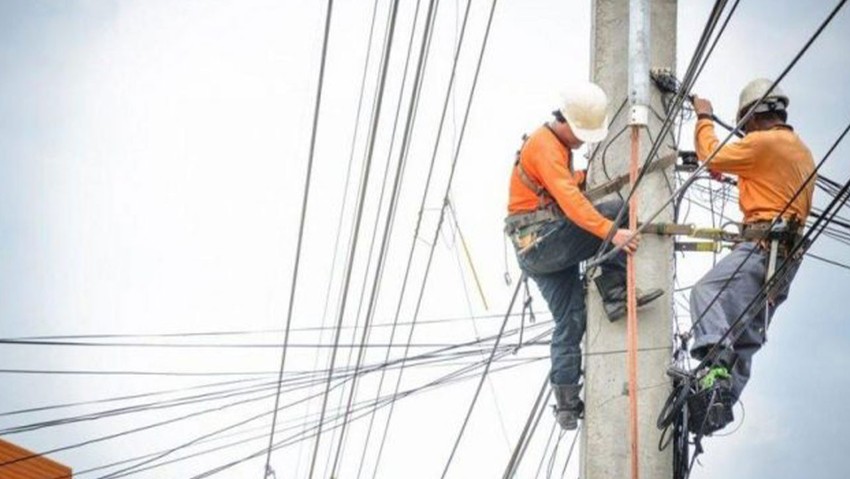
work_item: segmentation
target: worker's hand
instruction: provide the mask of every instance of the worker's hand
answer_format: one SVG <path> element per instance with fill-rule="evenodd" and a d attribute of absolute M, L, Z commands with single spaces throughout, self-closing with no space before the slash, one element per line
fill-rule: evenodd
<path fill-rule="evenodd" d="M 575 175 L 578 180 L 579 181 L 578 186 L 581 191 L 585 191 L 587 186 L 587 170 L 577 170 Z"/>
<path fill-rule="evenodd" d="M 708 170 L 709 176 L 710 178 L 716 181 L 723 181 L 724 179 L 723 174 L 719 172 L 710 169 Z"/>
<path fill-rule="evenodd" d="M 695 95 L 694 94 L 692 103 L 693 103 L 694 110 L 697 115 L 705 114 L 709 115 L 713 115 L 713 107 L 710 101 L 706 99 L 700 98 Z"/>
<path fill-rule="evenodd" d="M 613 244 L 618 247 L 622 247 L 622 250 L 630 254 L 634 253 L 638 248 L 640 241 L 640 236 L 634 233 L 637 232 L 627 229 L 618 229 L 611 240 Z"/>

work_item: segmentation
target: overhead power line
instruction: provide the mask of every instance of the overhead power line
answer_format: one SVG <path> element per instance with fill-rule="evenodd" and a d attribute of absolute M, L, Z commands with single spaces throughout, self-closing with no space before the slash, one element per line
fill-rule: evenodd
<path fill-rule="evenodd" d="M 284 337 L 284 341 L 281 347 L 281 357 L 278 378 L 280 384 L 284 372 L 288 341 L 291 324 L 301 256 L 301 251 L 308 204 L 318 125 L 324 79 L 325 67 L 326 63 L 333 4 L 333 0 L 328 0 L 323 44 L 322 49 L 316 98 L 313 115 L 313 121 L 304 190 L 296 249 L 296 256 L 293 270 Z M 277 418 L 276 414 L 279 401 L 280 390 L 278 389 L 275 399 L 274 415 L 272 421 L 272 426 L 270 434 L 269 453 L 266 459 L 266 470 L 270 468 L 271 452 L 271 444 L 273 443 L 274 427 Z"/>
<path fill-rule="evenodd" d="M 765 99 L 794 67 L 845 4 L 847 0 L 840 0 L 836 6 L 776 79 L 760 98 L 754 102 L 747 112 L 741 117 L 733 131 L 742 127 L 753 115 L 757 106 Z M 718 153 L 728 142 L 735 133 L 730 132 L 717 146 L 714 150 L 695 170 L 688 181 L 675 192 L 652 214 L 644 221 L 644 227 L 638 229 L 638 233 L 642 232 L 649 225 L 666 209 L 668 205 L 676 199 L 682 191 L 686 190 L 697 177 L 697 174 L 705 170 Z M 607 241 L 601 246 L 595 258 L 589 264 L 590 271 L 616 254 L 623 248 L 619 247 L 610 248 L 605 254 L 601 254 L 610 243 L 610 238 L 614 231 L 612 230 Z M 643 167 L 642 173 L 650 169 Z M 637 189 L 632 188 L 630 195 Z M 648 164 L 652 157 L 651 155 L 646 163 Z M 638 175 L 638 180 L 642 177 Z M 622 214 L 625 209 L 621 209 Z"/>

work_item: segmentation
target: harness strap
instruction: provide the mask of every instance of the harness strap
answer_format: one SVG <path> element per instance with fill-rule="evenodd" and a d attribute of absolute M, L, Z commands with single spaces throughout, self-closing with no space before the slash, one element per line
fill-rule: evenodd
<path fill-rule="evenodd" d="M 524 213 L 518 213 L 510 215 L 505 218 L 505 232 L 510 235 L 519 231 L 527 227 L 535 224 L 539 224 L 556 220 L 562 217 L 560 210 L 555 203 L 552 203 L 540 209 Z"/>
<path fill-rule="evenodd" d="M 528 134 L 524 134 L 522 138 L 523 142 L 520 148 L 516 153 L 515 168 L 517 176 L 523 184 L 524 186 L 533 191 L 538 198 L 538 208 L 543 208 L 549 204 L 554 202 L 554 199 L 548 191 L 538 182 L 531 177 L 525 170 L 521 162 L 521 153 L 529 138 Z"/>
<path fill-rule="evenodd" d="M 541 208 L 554 201 L 554 200 L 545 188 L 528 175 L 522 165 L 518 156 L 515 163 L 515 167 L 518 177 L 525 186 L 531 190 L 537 195 L 540 209 Z"/>

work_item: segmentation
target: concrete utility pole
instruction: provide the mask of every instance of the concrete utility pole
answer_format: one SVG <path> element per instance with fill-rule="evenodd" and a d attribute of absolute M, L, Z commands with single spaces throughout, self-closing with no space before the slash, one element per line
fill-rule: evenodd
<path fill-rule="evenodd" d="M 586 411 L 582 432 L 581 479 L 635 478 L 632 466 L 638 466 L 639 476 L 648 479 L 672 478 L 672 450 L 658 451 L 660 431 L 655 426 L 657 416 L 670 390 L 666 371 L 671 357 L 673 252 L 672 240 L 666 237 L 644 235 L 640 249 L 635 258 L 637 284 L 641 289 L 663 288 L 666 295 L 638 312 L 637 341 L 637 457 L 632 457 L 631 446 L 627 353 L 609 353 L 627 348 L 627 319 L 611 324 L 604 313 L 596 286 L 589 287 L 587 331 L 585 337 L 585 393 Z M 662 123 L 645 106 L 663 115 L 664 111 L 657 91 L 650 85 L 649 68 L 675 66 L 677 0 L 595 0 L 592 7 L 591 77 L 609 96 L 609 119 L 613 117 L 625 98 L 629 101 L 610 127 L 611 137 L 627 128 L 610 146 L 604 159 L 608 174 L 612 176 L 628 173 L 631 145 L 630 130 L 639 129 L 639 160 L 642 165 L 651 147 L 650 135 L 657 140 Z M 656 211 L 667 198 L 671 188 L 660 171 L 647 176 L 638 188 L 638 221 Z M 589 171 L 589 187 L 606 181 L 600 150 Z M 654 221 L 672 222 L 671 206 Z M 630 23 L 630 1 L 634 3 L 631 14 L 639 20 Z M 663 156 L 672 152 L 665 146 L 658 153 Z M 669 177 L 672 186 L 672 171 L 662 172 Z"/>

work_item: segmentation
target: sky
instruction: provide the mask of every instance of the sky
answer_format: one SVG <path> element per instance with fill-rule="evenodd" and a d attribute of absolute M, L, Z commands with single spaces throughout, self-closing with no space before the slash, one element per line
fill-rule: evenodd
<path fill-rule="evenodd" d="M 91 401 L 162 392 L 143 401 L 165 401 L 204 391 L 220 391 L 221 397 L 177 407 L 95 419 L 0 436 L 42 452 L 208 410 L 203 415 L 49 454 L 80 471 L 175 447 L 273 409 L 273 389 L 258 389 L 276 377 L 280 361 L 279 346 L 287 316 L 311 134 L 325 15 L 324 1 L 89 0 L 0 2 L 0 338 L 78 335 L 147 335 L 142 337 L 98 339 L 179 345 L 184 347 L 0 345 L 0 430 L 138 404 L 142 398 L 110 403 Z M 473 2 L 446 123 L 437 148 L 438 124 L 466 2 L 440 2 L 373 321 L 413 318 L 431 245 L 435 252 L 418 315 L 420 320 L 463 319 L 416 326 L 414 344 L 453 344 L 496 333 L 514 287 L 518 269 L 501 236 L 510 168 L 522 135 L 546 120 L 564 85 L 589 76 L 590 2 L 499 1 L 462 143 L 460 133 L 490 2 Z M 358 343 L 361 331 L 352 327 L 366 312 L 388 203 L 379 203 L 384 174 L 392 181 L 401 144 L 390 140 L 397 105 L 405 116 L 411 87 L 399 88 L 416 2 L 401 2 L 364 201 L 358 249 L 349 257 L 360 180 L 364 175 L 368 133 L 389 2 L 378 0 L 374 39 L 368 47 L 372 2 L 335 2 L 302 250 L 293 306 L 293 333 L 284 376 L 292 381 L 328 367 L 332 348 L 308 346 L 333 343 L 331 330 L 304 329 L 344 324 L 341 344 Z M 843 478 L 843 425 L 850 423 L 844 400 L 850 393 L 849 332 L 842 306 L 850 271 L 807 259 L 778 314 L 743 399 L 745 415 L 728 437 L 711 438 L 692 477 Z M 832 8 L 832 2 L 742 1 L 693 91 L 712 100 L 719 117 L 733 119 L 739 89 L 752 78 L 777 76 Z M 547 369 L 546 346 L 528 346 L 493 367 L 535 361 L 494 375 L 486 382 L 449 477 L 491 477 L 500 475 Z M 789 120 L 819 160 L 850 120 L 848 45 L 850 13 L 841 11 L 781 85 L 791 99 Z M 441 472 L 478 381 L 471 380 L 403 398 L 396 406 L 377 477 L 436 477 Z M 219 435 L 239 434 L 201 447 L 257 435 L 255 441 L 133 475 L 138 478 L 191 477 L 264 448 L 272 419 L 265 415 Z M 680 1 L 677 45 L 678 71 L 684 71 L 712 4 Z M 318 413 L 324 381 L 281 396 L 294 404 L 279 415 L 280 438 L 303 428 L 303 416 Z M 307 440 L 276 451 L 271 460 L 278 477 L 306 477 L 314 442 Z M 355 477 L 367 427 L 364 420 L 352 423 L 338 477 Z M 416 388 L 459 367 L 445 362 L 409 368 L 402 389 Z M 554 420 L 546 414 L 521 475 L 532 478 Z M 844 182 L 850 170 L 850 148 L 844 143 L 822 169 L 826 176 Z M 453 154 L 461 143 L 450 197 L 457 222 L 447 219 L 435 235 Z M 679 258 L 679 280 L 692 283 L 711 266 L 708 257 Z M 220 472 L 216 477 L 262 477 L 264 456 Z M 847 246 L 824 237 L 812 251 L 829 259 L 848 262 Z M 320 444 L 317 477 L 326 477 L 336 437 L 328 430 Z M 380 373 L 360 380 L 357 401 L 373 397 Z M 527 324 L 526 335 L 544 333 L 548 317 L 537 295 L 538 323 Z M 412 248 L 411 282 L 399 306 L 402 278 Z M 370 439 L 365 471 L 376 467 L 377 440 Z M 24 409 L 82 402 L 86 405 L 10 415 Z M 387 344 L 390 328 L 373 328 L 371 343 Z M 458 230 L 462 233 L 488 308 L 477 289 Z M 365 364 L 384 361 L 384 348 L 368 348 Z M 421 215 L 419 210 L 432 157 L 436 166 Z M 417 51 L 427 2 L 422 2 L 413 48 Z M 344 301 L 340 294 L 350 258 L 351 289 Z M 350 364 L 352 348 L 341 348 L 336 365 Z M 345 397 L 337 387 L 328 398 L 332 409 Z M 692 123 L 684 124 L 682 146 L 688 147 Z M 571 433 L 558 446 L 563 461 Z M 395 339 L 406 338 L 410 327 L 401 327 Z M 186 336 L 202 332 L 230 332 L 214 336 Z M 823 206 L 828 199 L 818 192 L 814 203 Z M 235 398 L 254 400 L 225 408 Z M 103 477 L 107 468 L 80 477 Z M 243 383 L 186 389 L 238 380 Z M 362 77 L 366 93 L 358 110 Z M 482 359 L 482 351 L 462 360 Z"/>

